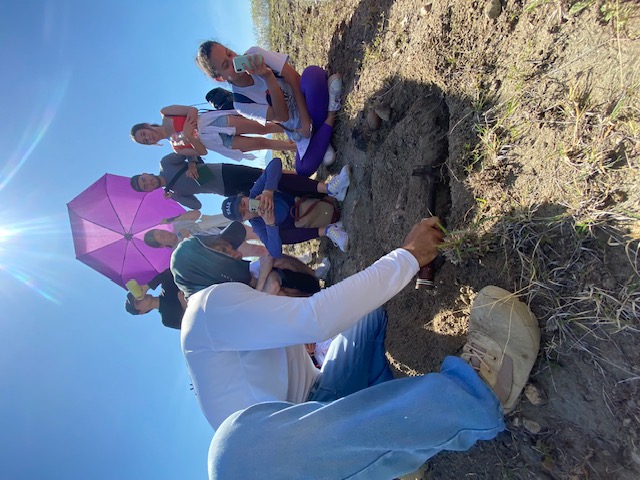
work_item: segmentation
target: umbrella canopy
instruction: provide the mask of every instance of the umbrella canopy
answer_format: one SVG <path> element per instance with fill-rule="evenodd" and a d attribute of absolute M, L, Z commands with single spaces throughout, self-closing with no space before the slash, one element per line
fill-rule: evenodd
<path fill-rule="evenodd" d="M 162 219 L 178 215 L 186 210 L 173 200 L 164 198 L 162 188 L 148 193 L 134 191 L 131 187 L 129 177 L 106 174 L 67 204 L 71 226 L 76 258 L 124 288 L 127 281 L 134 279 L 140 284 L 145 284 L 156 275 L 169 267 L 171 252 L 169 248 L 151 248 L 144 243 L 144 235 L 149 229 L 157 228 L 172 231 L 169 225 L 160 224 Z"/>

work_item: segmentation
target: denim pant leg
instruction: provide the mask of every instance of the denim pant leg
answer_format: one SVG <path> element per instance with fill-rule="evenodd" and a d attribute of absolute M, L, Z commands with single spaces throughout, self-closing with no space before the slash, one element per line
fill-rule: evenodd
<path fill-rule="evenodd" d="M 386 328 L 388 316 L 385 309 L 380 307 L 364 317 L 350 329 L 337 336 L 332 342 L 325 358 L 322 369 L 322 373 L 308 400 L 324 402 L 332 401 L 373 385 L 393 379 L 393 375 L 391 371 L 385 353 L 385 344 Z"/>
<path fill-rule="evenodd" d="M 465 451 L 478 440 L 490 440 L 505 428 L 499 400 L 465 362 L 456 357 L 447 357 L 439 373 L 393 380 L 370 387 L 329 403 L 311 401 L 296 405 L 285 402 L 265 402 L 236 413 L 226 419 L 214 435 L 209 452 L 209 479 L 262 478 L 285 480 L 337 480 L 341 479 L 388 480 L 411 472 L 442 450 Z"/>

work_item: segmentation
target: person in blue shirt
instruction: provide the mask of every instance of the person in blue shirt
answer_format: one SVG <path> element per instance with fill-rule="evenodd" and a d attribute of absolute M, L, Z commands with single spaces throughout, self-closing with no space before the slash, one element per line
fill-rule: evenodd
<path fill-rule="evenodd" d="M 278 185 L 282 172 L 282 164 L 280 158 L 274 158 L 270 163 L 251 189 L 248 197 L 241 195 L 232 196 L 225 199 L 222 205 L 222 213 L 231 220 L 240 221 L 249 221 L 255 233 L 263 243 L 272 257 L 279 259 L 282 255 L 282 245 L 304 242 L 318 237 L 327 236 L 344 252 L 348 247 L 348 235 L 339 221 L 337 202 L 344 199 L 350 182 L 350 171 L 348 166 L 343 167 L 340 173 L 329 182 L 307 193 L 314 197 L 298 197 L 284 191 L 276 190 L 273 186 Z M 259 200 L 259 208 L 254 211 L 249 208 L 250 199 Z"/>

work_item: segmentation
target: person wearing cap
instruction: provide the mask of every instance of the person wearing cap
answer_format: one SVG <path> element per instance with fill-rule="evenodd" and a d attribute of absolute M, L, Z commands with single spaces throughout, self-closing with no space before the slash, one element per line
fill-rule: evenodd
<path fill-rule="evenodd" d="M 191 293 L 183 321 L 181 336 L 182 348 L 201 410 L 215 431 L 209 448 L 208 467 L 209 479 L 250 478 L 307 479 L 312 464 L 312 478 L 386 480 L 411 473 L 441 450 L 466 451 L 478 440 L 491 440 L 505 428 L 504 415 L 514 409 L 539 352 L 540 330 L 535 316 L 515 295 L 497 287 L 486 287 L 477 294 L 471 309 L 467 342 L 460 357 L 445 357 L 440 372 L 394 380 L 385 355 L 384 338 L 387 316 L 381 306 L 413 281 L 418 270 L 435 259 L 444 236 L 436 216 L 415 225 L 400 248 L 394 250 L 364 270 L 312 296 L 300 298 L 266 295 L 240 283 L 211 284 Z M 315 368 L 303 344 L 324 340 L 336 334 L 321 370 Z M 336 441 L 317 442 L 314 431 Z"/>
<path fill-rule="evenodd" d="M 162 324 L 166 327 L 180 330 L 184 311 L 186 307 L 186 301 L 184 295 L 179 289 L 174 281 L 170 269 L 166 269 L 146 284 L 140 286 L 144 294 L 143 298 L 139 300 L 134 297 L 132 293 L 128 292 L 125 302 L 125 310 L 132 315 L 142 315 L 156 309 L 160 312 Z M 163 286 L 161 292 L 157 297 L 147 293 L 150 290 L 155 290 L 159 285 Z"/>
<path fill-rule="evenodd" d="M 218 235 L 200 235 L 189 238 L 180 243 L 173 253 L 171 260 L 171 271 L 178 288 L 188 297 L 193 293 L 202 289 L 206 285 L 229 282 L 238 282 L 272 294 L 287 294 L 299 296 L 310 295 L 320 290 L 320 285 L 312 269 L 297 259 L 287 256 L 275 260 L 268 256 L 260 257 L 260 261 L 250 262 L 242 260 L 242 254 L 237 250 L 244 240 L 246 232 L 243 225 L 238 222 L 233 222 Z"/>
<path fill-rule="evenodd" d="M 325 187 L 326 192 L 331 192 L 319 198 L 304 197 L 300 198 L 282 191 L 275 191 L 265 186 L 269 184 L 276 184 L 282 174 L 282 165 L 280 159 L 274 158 L 251 190 L 248 197 L 241 195 L 231 196 L 222 201 L 222 212 L 228 219 L 239 221 L 249 221 L 254 231 L 274 258 L 279 258 L 282 254 L 282 245 L 299 243 L 320 237 L 326 236 L 344 252 L 348 247 L 348 235 L 338 221 L 339 213 L 336 202 L 344 199 L 350 182 L 349 167 L 345 166 L 338 176 L 334 177 Z M 248 205 L 251 198 L 260 201 L 260 207 L 252 212 Z M 313 194 L 318 192 L 307 192 Z"/>

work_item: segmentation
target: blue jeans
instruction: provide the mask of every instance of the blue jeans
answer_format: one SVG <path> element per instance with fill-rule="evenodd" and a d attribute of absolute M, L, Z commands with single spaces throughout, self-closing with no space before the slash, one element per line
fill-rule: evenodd
<path fill-rule="evenodd" d="M 364 317 L 351 329 L 339 335 L 332 341 L 324 361 L 321 376 L 309 395 L 308 401 L 330 402 L 346 396 L 368 387 L 390 380 L 394 378 L 385 355 L 385 342 L 387 319 L 387 312 L 382 308 L 378 308 Z"/>
<path fill-rule="evenodd" d="M 310 395 L 311 400 L 301 404 L 282 402 L 259 403 L 232 415 L 220 426 L 213 438 L 209 452 L 209 479 L 249 478 L 325 480 L 347 479 L 386 480 L 412 472 L 441 450 L 465 451 L 478 440 L 490 440 L 505 428 L 499 400 L 468 364 L 456 357 L 446 357 L 440 372 L 418 377 L 389 380 L 390 371 L 377 361 L 382 360 L 377 352 L 383 352 L 384 330 L 378 327 L 386 323 L 386 314 L 380 309 L 365 317 L 351 330 L 335 339 L 328 353 L 331 358 L 324 368 L 322 377 Z M 360 357 L 350 354 L 350 338 L 365 339 L 365 346 L 360 349 Z M 338 365 L 348 358 L 356 365 Z M 365 375 L 365 365 L 368 361 L 371 366 Z M 357 388 L 366 382 L 373 386 Z"/>

